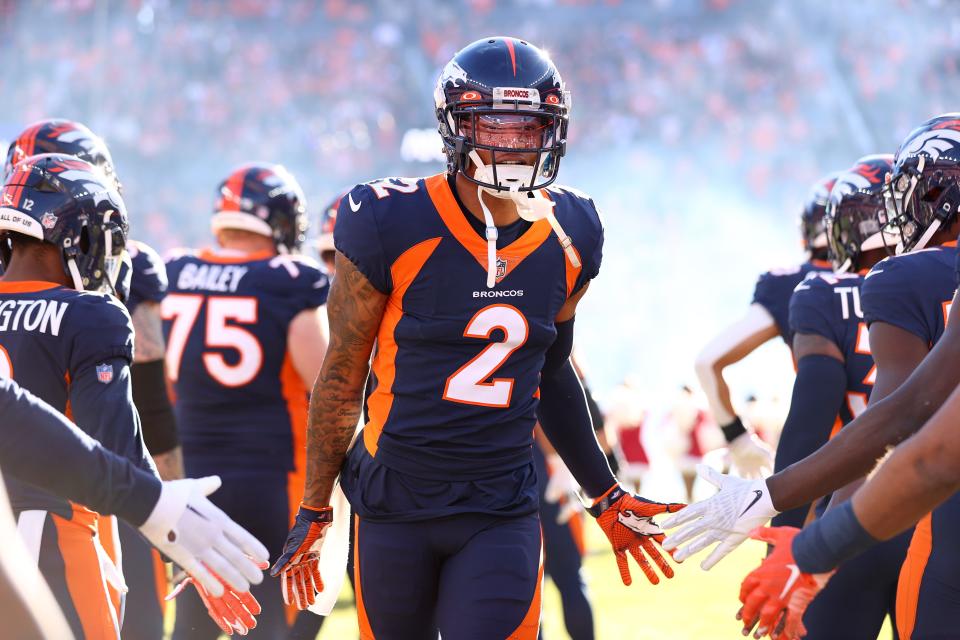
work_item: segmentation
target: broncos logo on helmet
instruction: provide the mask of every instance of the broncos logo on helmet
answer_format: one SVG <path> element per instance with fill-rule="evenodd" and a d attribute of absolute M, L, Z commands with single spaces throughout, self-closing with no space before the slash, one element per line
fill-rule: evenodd
<path fill-rule="evenodd" d="M 912 131 L 901 145 L 896 154 L 893 167 L 884 190 L 885 207 L 881 219 L 886 231 L 899 236 L 897 252 L 902 253 L 924 248 L 938 230 L 948 227 L 955 221 L 960 198 L 960 113 L 950 113 L 931 118 Z"/>
<path fill-rule="evenodd" d="M 224 229 L 235 229 L 247 231 L 272 238 L 279 253 L 298 253 L 305 239 L 308 226 L 305 197 L 299 183 L 282 165 L 252 163 L 236 168 L 220 184 L 217 190 L 212 227 L 214 233 Z"/>
<path fill-rule="evenodd" d="M 112 157 L 104 141 L 83 124 L 65 119 L 44 119 L 29 126 L 15 138 L 8 148 L 4 170 L 4 177 L 12 172 L 15 165 L 33 155 L 48 153 L 64 154 L 76 157 L 98 168 L 118 192 L 123 192 L 115 172 Z"/>
<path fill-rule="evenodd" d="M 129 228 L 124 204 L 114 185 L 92 164 L 65 154 L 42 154 L 31 156 L 17 164 L 6 178 L 0 193 L 0 235 L 19 234 L 58 247 L 64 270 L 76 289 L 117 294 L 122 265 L 129 260 L 125 247 Z M 10 246 L 0 242 L 0 257 L 6 267 L 11 257 Z"/>

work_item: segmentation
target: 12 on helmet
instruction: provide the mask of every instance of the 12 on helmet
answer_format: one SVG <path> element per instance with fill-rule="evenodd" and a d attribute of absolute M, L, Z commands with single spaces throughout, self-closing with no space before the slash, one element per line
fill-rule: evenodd
<path fill-rule="evenodd" d="M 906 138 L 896 153 L 893 169 L 885 187 L 885 209 L 881 222 L 885 225 L 885 229 L 899 238 L 897 252 L 901 253 L 924 248 L 938 230 L 949 227 L 956 219 L 956 212 L 960 202 L 960 113 L 950 113 L 931 118 L 912 131 Z"/>
<path fill-rule="evenodd" d="M 828 238 L 830 255 L 835 271 L 842 272 L 861 270 L 860 259 L 863 252 L 878 249 L 884 249 L 887 245 L 881 230 L 880 218 L 884 208 L 883 191 L 886 177 L 893 167 L 893 154 L 876 154 L 862 157 L 849 169 L 837 175 L 828 200 L 824 222 Z"/>
<path fill-rule="evenodd" d="M 15 138 L 8 148 L 4 170 L 4 176 L 10 175 L 15 165 L 31 156 L 46 153 L 57 153 L 73 156 L 93 165 L 99 169 L 118 192 L 122 192 L 121 186 L 115 172 L 112 158 L 104 141 L 83 124 L 65 119 L 46 119 L 34 123 L 28 127 Z"/>
<path fill-rule="evenodd" d="M 442 70 L 435 87 L 435 108 L 450 174 L 460 173 L 476 184 L 492 191 L 533 191 L 547 186 L 556 179 L 560 161 L 565 152 L 570 96 L 556 67 L 544 51 L 522 40 L 509 37 L 492 37 L 478 40 L 460 50 Z M 476 150 L 484 150 L 490 153 L 489 166 L 480 161 Z M 534 158 L 531 164 L 516 164 L 520 154 Z M 469 169 L 471 159 L 475 166 L 474 172 Z"/>
<path fill-rule="evenodd" d="M 247 231 L 272 238 L 279 253 L 298 253 L 306 236 L 308 225 L 304 193 L 296 180 L 282 165 L 252 163 L 236 168 L 218 187 L 212 223 L 212 228 L 215 233 L 223 229 L 235 229 Z"/>
<path fill-rule="evenodd" d="M 128 219 L 122 199 L 114 187 L 95 166 L 74 157 L 62 154 L 42 154 L 33 156 L 17 164 L 6 178 L 0 193 L 0 235 L 19 234 L 59 247 L 64 270 L 77 290 L 97 291 L 116 295 L 122 264 L 127 258 L 126 245 L 128 230 Z M 10 246 L 2 241 L 0 255 L 6 267 L 10 258 Z"/>
<path fill-rule="evenodd" d="M 803 209 L 801 213 L 801 231 L 804 249 L 812 255 L 824 252 L 828 246 L 826 231 L 824 224 L 824 218 L 830 194 L 839 173 L 835 172 L 821 178 L 812 186 L 805 200 Z"/>

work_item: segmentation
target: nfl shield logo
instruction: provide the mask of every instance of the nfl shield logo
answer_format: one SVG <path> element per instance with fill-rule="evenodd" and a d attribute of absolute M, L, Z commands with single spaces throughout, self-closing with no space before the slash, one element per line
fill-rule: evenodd
<path fill-rule="evenodd" d="M 498 256 L 496 263 L 496 278 L 498 281 L 504 277 L 505 277 L 507 268 L 507 262 L 505 259 Z"/>
<path fill-rule="evenodd" d="M 98 381 L 104 384 L 107 384 L 111 382 L 113 378 L 113 369 L 112 365 L 106 364 L 102 364 L 100 365 L 96 365 L 96 372 Z"/>
<path fill-rule="evenodd" d="M 40 221 L 42 226 L 47 229 L 51 229 L 55 226 L 57 221 L 57 217 L 51 213 L 47 212 L 41 217 Z"/>

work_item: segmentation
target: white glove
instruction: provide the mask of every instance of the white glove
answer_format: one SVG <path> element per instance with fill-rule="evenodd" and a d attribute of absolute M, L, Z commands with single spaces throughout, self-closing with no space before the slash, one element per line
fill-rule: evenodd
<path fill-rule="evenodd" d="M 259 584 L 263 579 L 262 570 L 256 565 L 268 562 L 268 551 L 257 539 L 237 524 L 206 498 L 220 487 L 221 483 L 219 476 L 209 476 L 198 479 L 186 479 L 163 482 L 160 497 L 149 517 L 139 530 L 158 550 L 165 554 L 199 582 L 214 598 L 224 595 L 224 586 L 210 571 L 214 572 L 238 592 L 248 592 L 251 584 Z"/>
<path fill-rule="evenodd" d="M 558 514 L 556 519 L 558 524 L 564 524 L 577 514 L 583 511 L 583 505 L 578 494 L 580 486 L 558 454 L 551 454 L 547 459 L 549 474 L 544 497 L 550 503 L 558 504 L 559 508 Z"/>
<path fill-rule="evenodd" d="M 730 454 L 732 463 L 744 478 L 759 478 L 768 476 L 772 473 L 774 466 L 774 454 L 771 448 L 757 436 L 753 433 L 747 432 L 741 434 L 728 444 L 728 450 Z"/>
<path fill-rule="evenodd" d="M 724 474 L 703 464 L 697 466 L 698 475 L 718 488 L 718 493 L 707 499 L 688 506 L 662 522 L 663 529 L 683 527 L 665 538 L 662 546 L 669 551 L 677 549 L 673 559 L 682 561 L 716 542 L 720 543 L 701 564 L 702 570 L 708 570 L 743 542 L 754 528 L 761 526 L 778 513 L 773 506 L 765 480 L 747 480 Z"/>

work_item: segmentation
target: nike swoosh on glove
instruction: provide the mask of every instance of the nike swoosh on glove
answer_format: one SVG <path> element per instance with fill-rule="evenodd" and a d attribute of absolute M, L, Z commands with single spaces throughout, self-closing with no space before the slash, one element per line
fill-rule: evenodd
<path fill-rule="evenodd" d="M 659 548 L 664 538 L 661 528 L 653 521 L 653 516 L 677 511 L 684 508 L 684 504 L 653 502 L 627 492 L 618 485 L 614 486 L 588 509 L 608 538 L 614 551 L 621 578 L 624 584 L 629 586 L 632 582 L 627 557 L 629 552 L 652 584 L 658 584 L 660 579 L 640 550 L 652 558 L 666 578 L 673 578 L 674 572 Z"/>
<path fill-rule="evenodd" d="M 261 606 L 254 596 L 248 591 L 238 593 L 232 590 L 228 584 L 221 582 L 224 589 L 222 596 L 214 596 L 196 579 L 190 576 L 178 583 L 174 590 L 164 600 L 171 601 L 186 589 L 189 584 L 193 584 L 209 615 L 223 632 L 228 636 L 232 636 L 234 631 L 244 636 L 257 625 L 255 616 L 260 614 Z M 263 563 L 260 568 L 265 569 L 269 564 Z M 214 572 L 214 578 L 220 579 Z"/>
<path fill-rule="evenodd" d="M 800 530 L 793 527 L 757 528 L 750 533 L 750 537 L 774 545 L 773 550 L 767 558 L 742 581 L 739 598 L 743 606 L 737 616 L 744 624 L 743 634 L 747 635 L 757 625 L 754 637 L 759 638 L 768 633 L 775 640 L 795 640 L 806 635 L 806 630 L 802 622 L 803 615 L 808 605 L 825 586 L 832 574 L 808 574 L 800 571 L 792 555 L 792 542 Z"/>
<path fill-rule="evenodd" d="M 300 610 L 305 610 L 315 602 L 317 593 L 323 591 L 324 587 L 319 566 L 320 550 L 324 537 L 333 520 L 333 509 L 329 506 L 318 508 L 301 504 L 294 524 L 285 543 L 283 553 L 271 569 L 271 576 L 280 576 L 283 599 L 286 604 L 293 604 Z"/>
<path fill-rule="evenodd" d="M 677 550 L 672 556 L 678 561 L 682 561 L 716 542 L 720 542 L 701 564 L 702 570 L 708 570 L 743 542 L 752 530 L 767 523 L 769 519 L 778 514 L 772 503 L 765 480 L 747 480 L 723 474 L 708 466 L 702 464 L 697 466 L 698 475 L 718 488 L 718 493 L 707 499 L 691 505 L 662 523 L 665 529 L 680 528 L 666 537 L 662 546 L 668 550 Z"/>
<path fill-rule="evenodd" d="M 748 432 L 738 435 L 728 446 L 728 451 L 733 465 L 742 477 L 752 479 L 764 477 L 772 473 L 774 468 L 774 455 L 772 449 L 756 435 Z"/>
<path fill-rule="evenodd" d="M 269 558 L 268 551 L 258 540 L 230 518 L 205 497 L 219 489 L 221 482 L 217 475 L 202 478 L 167 481 L 162 483 L 160 496 L 149 517 L 138 529 L 153 545 L 201 583 L 210 594 L 217 597 L 223 595 L 224 582 L 238 592 L 248 592 L 251 584 L 259 584 L 263 578 L 261 567 Z"/>

